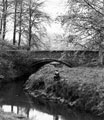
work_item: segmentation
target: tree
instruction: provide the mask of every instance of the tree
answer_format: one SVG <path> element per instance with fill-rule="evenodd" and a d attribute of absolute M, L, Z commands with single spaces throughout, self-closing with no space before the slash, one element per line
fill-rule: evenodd
<path fill-rule="evenodd" d="M 103 62 L 103 58 L 104 40 L 104 8 L 104 0 L 73 0 L 68 0 L 68 4 L 69 8 L 67 15 L 63 16 L 62 19 L 62 23 L 66 23 L 67 25 L 67 30 L 70 25 L 73 29 L 73 35 L 76 36 L 77 39 L 73 39 L 73 43 L 76 45 L 77 44 L 83 45 L 86 49 L 94 50 L 93 49 L 99 50 L 99 62 L 102 66 Z M 70 6 L 71 4 L 71 8 Z"/>
<path fill-rule="evenodd" d="M 44 32 L 46 30 L 44 29 L 44 25 L 43 23 L 49 19 L 49 16 L 46 15 L 46 12 L 45 14 L 42 10 L 41 12 L 41 7 L 43 4 L 43 2 L 38 2 L 38 0 L 30 0 L 26 2 L 26 11 L 25 9 L 26 14 L 24 16 L 24 27 L 25 27 L 23 32 L 26 37 L 27 39 L 28 37 L 27 43 L 28 41 L 28 49 L 30 49 L 33 45 L 37 48 L 39 48 L 40 43 L 39 45 L 40 42 L 41 44 L 40 34 L 44 35 Z M 43 33 L 43 34 L 42 33 L 42 31 L 43 31 Z"/>
<path fill-rule="evenodd" d="M 0 12 L 0 36 L 2 32 L 2 12 Z M 1 8 L 0 10 L 2 11 Z"/>
<path fill-rule="evenodd" d="M 13 25 L 12 29 L 11 29 L 13 33 L 12 32 L 13 36 L 12 41 L 13 45 L 18 46 L 18 48 L 22 47 L 24 45 L 28 46 L 28 49 L 32 49 L 30 48 L 34 46 L 38 49 L 40 48 L 41 44 L 45 45 L 42 40 L 46 35 L 45 22 L 47 22 L 49 18 L 46 13 L 43 12 L 42 9 L 43 2 L 40 2 L 40 0 L 4 0 L 0 1 L 0 12 L 1 10 L 0 17 L 0 35 L 1 35 L 3 39 L 5 39 L 5 35 L 7 31 L 8 32 L 7 26 L 9 22 L 8 23 L 9 19 Z"/>
<path fill-rule="evenodd" d="M 8 1 L 6 0 L 2 0 L 1 5 L 1 10 L 2 12 L 0 14 L 1 14 L 0 19 L 1 17 L 0 21 L 1 20 L 0 22 L 1 26 L 0 24 L 0 29 L 1 39 L 4 40 L 5 38 L 6 31 L 6 27 L 7 15 Z"/>
<path fill-rule="evenodd" d="M 16 29 L 17 17 L 17 0 L 14 0 L 14 24 L 13 37 L 13 45 L 17 44 L 16 43 Z"/>
<path fill-rule="evenodd" d="M 32 0 L 29 0 L 29 50 L 31 46 L 31 42 L 32 32 L 32 24 L 31 26 L 32 20 Z"/>
<path fill-rule="evenodd" d="M 19 34 L 18 47 L 20 47 L 21 40 L 22 30 L 22 20 L 23 8 L 23 0 L 21 0 L 20 3 L 20 7 L 19 20 Z"/>

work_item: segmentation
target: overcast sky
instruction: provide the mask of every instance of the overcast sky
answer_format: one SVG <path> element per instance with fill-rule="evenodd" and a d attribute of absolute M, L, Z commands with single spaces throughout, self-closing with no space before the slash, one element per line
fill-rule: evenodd
<path fill-rule="evenodd" d="M 45 12 L 49 14 L 52 19 L 53 19 L 54 21 L 57 16 L 65 14 L 66 8 L 65 10 L 66 6 L 65 8 L 66 2 L 68 0 L 45 0 L 44 9 Z M 47 26 L 48 33 L 51 34 L 63 34 L 64 31 L 63 30 L 60 23 L 58 22 L 53 22 L 52 21 L 51 26 Z"/>
<path fill-rule="evenodd" d="M 44 9 L 53 19 L 57 17 L 59 15 L 64 13 L 65 11 L 65 4 L 67 0 L 45 0 L 45 5 Z"/>

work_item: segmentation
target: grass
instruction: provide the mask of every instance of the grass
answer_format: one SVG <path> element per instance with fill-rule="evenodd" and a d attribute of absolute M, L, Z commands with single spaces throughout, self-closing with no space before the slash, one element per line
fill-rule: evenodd
<path fill-rule="evenodd" d="M 69 68 L 64 66 L 61 68 L 55 68 L 54 66 L 50 65 L 46 65 L 40 70 L 36 73 L 32 75 L 29 79 L 27 83 L 27 88 L 30 88 L 30 91 L 41 90 L 42 90 L 48 95 L 54 96 L 61 99 L 67 100 L 69 104 L 79 110 L 83 110 L 87 112 L 91 113 L 98 116 L 104 116 L 104 68 L 96 67 L 90 68 L 92 67 L 85 67 Z M 58 69 L 61 77 L 60 81 L 56 82 L 54 80 L 54 73 L 56 69 Z M 36 87 L 36 83 L 38 83 L 43 80 L 45 87 Z"/>

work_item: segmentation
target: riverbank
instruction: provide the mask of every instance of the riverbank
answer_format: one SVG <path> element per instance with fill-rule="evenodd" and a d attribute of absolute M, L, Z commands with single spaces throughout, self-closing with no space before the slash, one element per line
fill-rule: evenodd
<path fill-rule="evenodd" d="M 93 68 L 89 67 L 85 67 L 69 68 L 64 66 L 60 68 L 55 68 L 53 65 L 47 65 L 44 67 L 36 73 L 30 76 L 29 80 L 27 81 L 26 88 L 34 97 L 40 97 L 38 96 L 45 98 L 61 102 L 61 103 L 65 103 L 70 106 L 68 107 L 73 107 L 81 111 L 86 111 L 86 112 L 94 114 L 96 116 L 104 117 L 104 94 L 104 68 L 96 67 Z M 54 73 L 56 69 L 58 69 L 60 76 L 61 77 L 59 81 L 54 81 Z"/>

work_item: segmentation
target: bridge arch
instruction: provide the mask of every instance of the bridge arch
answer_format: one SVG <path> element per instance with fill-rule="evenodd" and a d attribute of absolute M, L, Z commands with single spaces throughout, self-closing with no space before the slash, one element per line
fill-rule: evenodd
<path fill-rule="evenodd" d="M 72 66 L 72 64 L 70 63 L 65 62 L 65 61 L 53 59 L 41 59 L 43 60 L 38 60 L 38 61 L 33 63 L 31 67 L 36 69 L 37 72 L 41 67 L 42 67 L 47 64 L 51 63 L 52 62 L 57 62 L 71 68 Z"/>
<path fill-rule="evenodd" d="M 24 68 L 26 70 L 22 71 L 22 75 L 19 76 L 19 77 L 17 77 L 17 81 L 18 79 L 23 77 L 24 81 L 27 81 L 30 75 L 31 75 L 35 73 L 42 68 L 44 65 L 51 63 L 51 62 L 57 62 L 62 64 L 66 66 L 71 68 L 72 67 L 72 64 L 68 62 L 66 62 L 61 60 L 56 60 L 56 59 L 41 59 L 41 60 L 36 60 L 36 59 L 34 59 L 34 62 L 31 63 L 29 66 L 24 66 Z M 26 69 L 25 68 L 26 68 Z"/>

